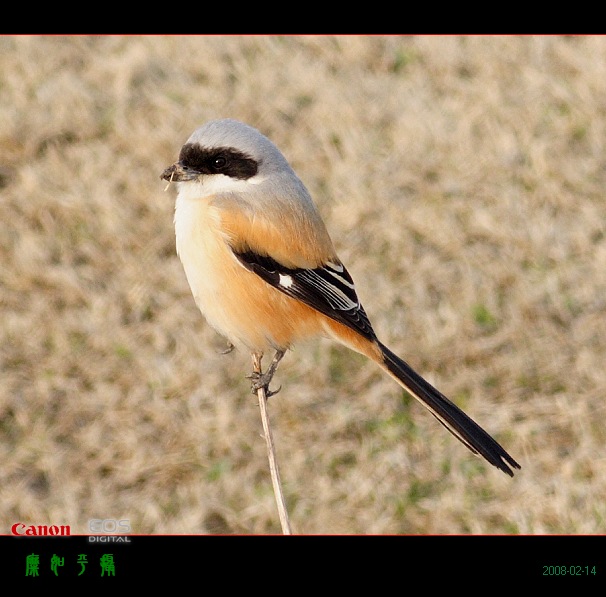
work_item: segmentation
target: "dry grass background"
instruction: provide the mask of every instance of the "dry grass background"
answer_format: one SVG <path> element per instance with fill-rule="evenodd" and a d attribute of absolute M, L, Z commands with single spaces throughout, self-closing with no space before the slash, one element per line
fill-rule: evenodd
<path fill-rule="evenodd" d="M 244 378 L 251 366 L 247 354 L 220 355 L 223 344 L 197 311 L 175 251 L 172 221 L 175 191 L 158 178 L 195 127 L 214 117 L 234 117 L 256 126 L 278 144 L 313 194 L 380 337 L 494 435 L 524 467 L 513 480 L 473 456 L 422 408 L 368 361 L 324 339 L 306 343 L 287 356 L 276 377 L 283 391 L 269 401 L 270 412 L 293 528 L 297 533 L 530 533 L 604 533 L 606 526 L 606 223 L 606 37 L 23 37 L 0 37 L 0 336 L 0 532 L 9 533 L 12 522 L 71 524 L 73 533 L 87 533 L 90 518 L 129 519 L 135 533 L 280 533 L 257 405 Z"/>

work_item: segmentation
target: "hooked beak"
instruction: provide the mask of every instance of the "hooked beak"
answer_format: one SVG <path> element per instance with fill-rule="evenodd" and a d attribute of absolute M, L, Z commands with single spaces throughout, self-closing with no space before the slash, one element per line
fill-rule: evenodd
<path fill-rule="evenodd" d="M 177 162 L 165 169 L 160 178 L 169 182 L 177 182 L 190 181 L 198 178 L 200 173 L 190 168 L 185 167 L 181 162 Z"/>

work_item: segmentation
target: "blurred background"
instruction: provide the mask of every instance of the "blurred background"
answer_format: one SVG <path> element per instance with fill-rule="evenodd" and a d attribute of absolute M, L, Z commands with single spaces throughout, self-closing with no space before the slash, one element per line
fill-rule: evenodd
<path fill-rule="evenodd" d="M 194 303 L 174 246 L 173 212 L 176 189 L 159 179 L 193 129 L 210 119 L 230 116 L 257 127 L 277 144 L 312 193 L 379 337 L 502 443 L 522 467 L 513 480 L 470 453 L 423 408 L 366 359 L 323 338 L 298 345 L 283 361 L 274 382 L 283 388 L 268 404 L 293 531 L 308 534 L 603 534 L 606 528 L 606 200 L 606 37 L 479 36 L 3 36 L 0 45 L 0 533 L 9 533 L 12 523 L 71 525 L 72 533 L 89 533 L 90 519 L 129 519 L 133 534 L 280 533 L 257 401 L 249 389 L 250 357 L 243 353 L 220 354 L 226 344 L 205 322 Z"/>

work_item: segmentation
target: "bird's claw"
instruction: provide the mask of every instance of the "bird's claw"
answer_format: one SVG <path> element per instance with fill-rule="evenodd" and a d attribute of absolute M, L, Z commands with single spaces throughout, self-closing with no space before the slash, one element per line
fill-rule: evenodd
<path fill-rule="evenodd" d="M 220 352 L 222 353 L 219 354 L 225 355 L 230 353 L 234 350 L 235 346 L 230 342 L 228 342 L 228 344 L 227 348 Z"/>
<path fill-rule="evenodd" d="M 258 390 L 263 389 L 265 390 L 266 397 L 268 398 L 276 394 L 281 390 L 281 385 L 275 390 L 270 390 L 269 385 L 273 377 L 273 371 L 264 373 L 254 372 L 246 377 L 251 380 L 251 394 L 257 394 Z"/>

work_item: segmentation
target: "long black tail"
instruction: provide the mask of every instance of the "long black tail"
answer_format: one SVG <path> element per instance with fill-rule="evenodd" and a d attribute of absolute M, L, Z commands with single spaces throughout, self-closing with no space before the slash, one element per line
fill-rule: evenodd
<path fill-rule="evenodd" d="M 383 353 L 385 368 L 396 380 L 401 385 L 423 404 L 448 430 L 473 452 L 482 456 L 491 464 L 513 477 L 513 472 L 510 467 L 521 469 L 520 465 L 503 449 L 501 445 L 453 403 L 417 373 L 404 361 L 379 342 L 379 346 Z"/>

